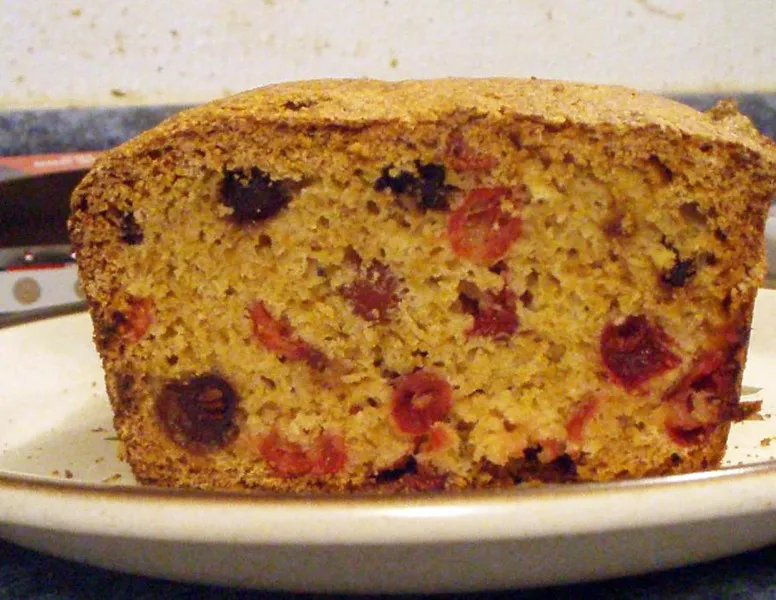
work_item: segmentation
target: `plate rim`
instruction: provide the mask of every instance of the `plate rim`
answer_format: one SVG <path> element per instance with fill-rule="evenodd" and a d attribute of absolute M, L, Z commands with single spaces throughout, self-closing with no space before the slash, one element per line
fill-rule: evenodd
<path fill-rule="evenodd" d="M 233 491 L 186 489 L 66 480 L 18 471 L 0 470 L 0 533 L 5 527 L 26 526 L 75 533 L 107 534 L 128 538 L 197 541 L 226 541 L 250 544 L 393 544 L 508 539 L 594 533 L 608 530 L 652 528 L 656 526 L 776 512 L 776 459 L 682 474 L 598 483 L 552 484 L 496 490 L 468 490 L 455 492 L 384 495 L 374 493 L 298 495 L 257 491 Z M 580 505 L 599 511 L 600 516 L 609 516 L 601 507 L 615 507 L 624 500 L 638 507 L 650 500 L 664 503 L 668 510 L 639 513 L 635 507 L 627 507 L 610 520 L 555 518 L 550 527 L 524 525 L 500 527 L 490 524 L 480 532 L 477 528 L 490 513 L 515 519 L 530 517 L 533 510 L 546 513 Z M 9 323 L 0 323 L 0 331 L 55 318 L 80 318 L 86 309 L 70 307 L 28 314 Z M 251 527 L 227 526 L 220 531 L 209 522 L 199 528 L 186 517 L 204 513 L 214 516 L 219 510 L 230 516 L 251 517 Z M 368 533 L 362 536 L 345 527 L 336 528 L 316 523 L 325 515 L 341 525 L 353 520 L 367 525 Z M 106 519 L 114 524 L 130 509 L 148 515 L 151 520 L 133 519 L 133 527 L 124 523 L 113 531 L 106 530 Z M 295 514 L 304 523 L 281 532 L 271 526 L 273 517 L 290 524 Z M 701 508 L 694 511 L 693 502 L 675 502 L 676 493 L 695 500 Z M 419 537 L 413 523 L 424 523 L 432 528 Z M 762 288 L 766 295 L 776 297 L 776 291 Z M 732 492 L 725 494 L 708 493 L 720 489 Z M 222 526 L 227 519 L 220 517 L 215 520 Z M 370 528 L 369 518 L 380 523 Z"/>
<path fill-rule="evenodd" d="M 776 460 L 688 474 L 605 483 L 553 484 L 524 489 L 466 491 L 450 495 L 421 494 L 400 496 L 351 495 L 322 496 L 273 494 L 92 484 L 0 471 L 0 527 L 25 527 L 76 534 L 107 535 L 115 538 L 258 545 L 396 545 L 531 539 L 603 533 L 607 531 L 643 530 L 661 526 L 776 513 Z M 579 511 L 598 514 L 600 518 L 578 519 L 569 516 Z M 536 515 L 543 515 L 544 522 L 529 522 Z M 121 517 L 131 512 L 133 519 Z M 715 494 L 721 488 L 728 493 Z M 675 502 L 679 493 L 683 502 Z"/>

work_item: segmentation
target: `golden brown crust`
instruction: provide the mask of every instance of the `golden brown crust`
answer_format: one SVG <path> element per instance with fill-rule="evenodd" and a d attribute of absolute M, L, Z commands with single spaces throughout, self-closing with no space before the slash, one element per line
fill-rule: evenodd
<path fill-rule="evenodd" d="M 319 81 L 269 86 L 182 113 L 102 157 L 75 192 L 70 227 L 123 448 L 139 480 L 162 485 L 302 491 L 394 490 L 500 486 L 527 480 L 601 480 L 711 468 L 720 462 L 737 397 L 753 298 L 764 273 L 763 218 L 776 187 L 775 148 L 727 103 L 705 114 L 668 100 L 620 88 L 535 80 L 450 80 L 421 82 Z M 453 397 L 433 436 L 397 429 L 396 388 L 417 369 L 449 381 Z M 229 178 L 284 190 L 290 203 L 270 219 L 245 225 L 223 204 L 224 182 Z M 471 250 L 456 228 L 472 194 L 508 201 L 491 236 L 509 238 L 496 254 Z M 603 355 L 605 332 L 616 332 L 629 319 L 644 331 L 655 363 L 642 378 Z M 187 442 L 192 420 L 225 420 L 241 434 L 212 451 L 216 433 Z M 423 193 L 419 177 L 444 197 L 445 206 L 418 207 L 403 186 L 414 176 L 413 194 Z M 203 404 L 181 417 L 182 396 Z M 367 307 L 352 308 L 365 286 L 372 295 Z M 282 316 L 295 332 L 276 342 Z M 237 410 L 232 405 L 218 390 L 235 389 Z M 229 384 L 203 387 L 216 376 Z M 489 315 L 476 325 L 477 310 Z"/>

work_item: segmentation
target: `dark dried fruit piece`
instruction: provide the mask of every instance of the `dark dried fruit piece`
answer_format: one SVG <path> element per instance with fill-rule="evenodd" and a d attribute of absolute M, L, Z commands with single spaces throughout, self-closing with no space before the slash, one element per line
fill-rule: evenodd
<path fill-rule="evenodd" d="M 220 200 L 224 205 L 233 209 L 232 218 L 239 223 L 255 222 L 265 220 L 277 214 L 291 199 L 291 194 L 286 184 L 281 181 L 273 181 L 268 174 L 253 166 L 249 171 L 237 170 L 228 170 L 224 173 L 220 196 Z"/>
<path fill-rule="evenodd" d="M 250 305 L 248 310 L 252 325 L 253 337 L 264 346 L 282 358 L 295 361 L 305 361 L 315 369 L 322 369 L 327 365 L 328 361 L 322 353 L 294 334 L 293 330 L 287 319 L 283 317 L 278 319 L 273 318 L 262 301 L 257 301 Z"/>
<path fill-rule="evenodd" d="M 474 319 L 472 326 L 466 331 L 467 335 L 491 337 L 497 340 L 502 340 L 508 338 L 517 330 L 519 323 L 516 311 L 516 296 L 511 289 L 505 287 L 497 293 L 487 291 L 480 300 L 472 299 L 462 294 L 460 298 L 464 311 L 472 315 Z"/>
<path fill-rule="evenodd" d="M 445 185 L 445 169 L 442 165 L 428 164 L 423 164 L 417 163 L 417 170 L 420 177 L 420 207 L 424 209 L 439 210 L 443 210 L 448 208 L 447 195 L 450 187 Z"/>
<path fill-rule="evenodd" d="M 347 453 L 344 440 L 341 436 L 325 432 L 321 433 L 309 448 L 305 448 L 301 444 L 287 440 L 274 427 L 267 436 L 262 439 L 259 445 L 259 451 L 265 461 L 276 476 L 287 478 L 299 477 L 308 475 L 317 476 L 335 474 L 343 469 L 347 461 Z"/>
<path fill-rule="evenodd" d="M 521 234 L 522 230 L 522 219 L 515 214 L 527 192 L 523 190 L 514 190 L 502 187 L 494 188 L 479 188 L 472 190 L 460 205 L 450 213 L 447 222 L 447 235 L 453 251 L 460 256 L 482 265 L 490 265 L 502 257 Z"/>
<path fill-rule="evenodd" d="M 375 181 L 374 188 L 377 192 L 388 189 L 396 196 L 406 195 L 412 198 L 420 209 L 443 210 L 448 207 L 447 195 L 451 188 L 445 184 L 445 169 L 443 165 L 415 163 L 416 174 L 402 169 L 397 175 L 391 175 L 391 168 L 384 168 L 379 178 Z"/>
<path fill-rule="evenodd" d="M 365 275 L 356 279 L 353 283 L 342 288 L 342 294 L 351 302 L 354 313 L 369 321 L 387 321 L 389 311 L 396 306 L 399 300 L 397 293 L 397 280 L 389 268 L 378 261 L 373 261 L 366 270 Z"/>
<path fill-rule="evenodd" d="M 401 432 L 413 435 L 421 435 L 429 432 L 433 424 L 445 418 L 452 406 L 452 388 L 441 376 L 431 371 L 423 369 L 401 377 L 395 386 L 392 398 L 392 415 L 394 423 Z"/>
<path fill-rule="evenodd" d="M 425 466 L 419 464 L 413 455 L 409 455 L 393 468 L 380 471 L 375 477 L 375 482 L 379 487 L 380 491 L 392 493 L 401 492 L 419 492 L 440 491 L 444 489 L 446 481 L 446 475 L 437 473 Z"/>
<path fill-rule="evenodd" d="M 220 376 L 209 374 L 187 380 L 168 383 L 157 398 L 156 409 L 158 418 L 171 440 L 181 447 L 200 452 L 214 450 L 225 446 L 237 437 L 238 429 L 235 423 L 237 396 L 230 384 Z"/>
<path fill-rule="evenodd" d="M 389 188 L 394 195 L 404 194 L 414 189 L 417 185 L 417 179 L 412 173 L 402 170 L 395 176 L 390 174 L 391 168 L 387 167 L 382 170 L 381 176 L 375 182 L 374 189 L 379 192 Z"/>
<path fill-rule="evenodd" d="M 643 316 L 630 315 L 620 325 L 608 324 L 601 333 L 600 348 L 603 363 L 609 371 L 612 381 L 628 391 L 638 387 L 650 379 L 678 366 L 682 362 L 670 349 L 673 341 L 659 326 L 652 324 Z"/>
<path fill-rule="evenodd" d="M 664 283 L 672 287 L 683 287 L 696 273 L 696 267 L 693 259 L 688 259 L 684 260 L 677 260 L 677 261 L 670 270 L 662 274 L 661 279 Z"/>
<path fill-rule="evenodd" d="M 142 243 L 144 236 L 142 230 L 135 219 L 134 213 L 130 211 L 121 212 L 119 237 L 122 242 L 131 245 L 136 245 Z"/>

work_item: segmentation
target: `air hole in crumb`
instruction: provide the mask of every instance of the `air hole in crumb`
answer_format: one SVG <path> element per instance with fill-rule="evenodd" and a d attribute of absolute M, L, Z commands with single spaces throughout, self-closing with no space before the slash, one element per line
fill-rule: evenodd
<path fill-rule="evenodd" d="M 717 264 L 718 260 L 715 254 L 711 252 L 703 252 L 698 255 L 697 261 L 700 266 L 713 266 Z"/>
<path fill-rule="evenodd" d="M 525 290 L 519 298 L 524 307 L 529 308 L 533 305 L 533 293 L 529 290 Z"/>
<path fill-rule="evenodd" d="M 730 293 L 728 293 L 723 300 L 721 305 L 724 311 L 729 313 L 732 303 L 732 297 Z"/>
<path fill-rule="evenodd" d="M 672 170 L 665 165 L 656 155 L 650 155 L 649 161 L 656 169 L 663 183 L 670 183 L 673 178 L 673 174 Z"/>
<path fill-rule="evenodd" d="M 707 217 L 700 210 L 698 203 L 694 202 L 683 203 L 679 208 L 679 214 L 686 223 L 701 226 L 705 226 L 707 222 Z"/>
<path fill-rule="evenodd" d="M 373 215 L 379 215 L 381 211 L 380 212 L 380 208 L 374 200 L 369 200 L 366 204 L 366 208 L 369 213 Z"/>
<path fill-rule="evenodd" d="M 270 389 L 276 389 L 276 385 L 275 381 L 269 378 L 264 376 L 260 376 L 260 378 L 265 385 Z"/>
<path fill-rule="evenodd" d="M 320 216 L 322 217 L 319 217 L 318 222 L 319 226 L 324 227 L 322 228 L 327 228 L 330 226 L 330 222 L 328 218 L 324 216 Z"/>
<path fill-rule="evenodd" d="M 716 229 L 714 233 L 715 237 L 720 241 L 722 242 L 726 242 L 728 238 L 727 234 L 721 229 Z"/>
<path fill-rule="evenodd" d="M 358 253 L 353 247 L 349 245 L 343 249 L 343 263 L 344 263 L 352 267 L 359 268 L 362 262 L 362 258 Z"/>
<path fill-rule="evenodd" d="M 172 355 L 167 357 L 167 361 L 170 366 L 174 366 L 178 363 L 179 359 L 180 358 L 176 355 Z"/>
<path fill-rule="evenodd" d="M 284 102 L 282 106 L 288 110 L 293 111 L 298 111 L 307 108 L 313 107 L 316 103 L 316 101 L 311 99 L 299 99 L 295 100 L 289 100 Z"/>
<path fill-rule="evenodd" d="M 504 261 L 500 261 L 495 264 L 489 267 L 488 270 L 493 273 L 499 275 L 507 272 L 508 268 Z"/>
<path fill-rule="evenodd" d="M 682 463 L 682 458 L 676 453 L 672 453 L 670 457 L 670 461 L 674 466 L 678 465 Z"/>
<path fill-rule="evenodd" d="M 265 234 L 261 234 L 258 238 L 257 246 L 260 248 L 268 248 L 272 246 L 272 241 L 271 237 Z"/>
<path fill-rule="evenodd" d="M 551 362 L 556 363 L 561 361 L 565 355 L 567 349 L 565 345 L 553 342 L 550 343 L 547 353 L 548 358 Z"/>
<path fill-rule="evenodd" d="M 366 402 L 370 407 L 374 408 L 378 407 L 380 403 L 379 402 L 376 398 L 372 397 L 367 397 Z"/>
<path fill-rule="evenodd" d="M 578 250 L 574 248 L 569 248 L 566 253 L 568 258 L 571 259 L 575 259 L 579 256 L 579 252 Z"/>
<path fill-rule="evenodd" d="M 531 289 L 537 285 L 539 277 L 538 273 L 534 269 L 525 277 L 525 285 L 527 289 Z"/>

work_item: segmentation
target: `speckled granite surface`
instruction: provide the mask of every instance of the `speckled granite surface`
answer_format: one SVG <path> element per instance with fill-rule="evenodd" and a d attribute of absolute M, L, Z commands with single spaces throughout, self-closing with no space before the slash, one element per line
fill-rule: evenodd
<path fill-rule="evenodd" d="M 567 599 L 692 600 L 776 600 L 776 545 L 763 550 L 720 560 L 713 563 L 639 577 L 541 590 L 458 596 L 474 600 L 497 599 L 536 600 L 543 598 Z M 296 595 L 230 590 L 160 581 L 110 572 L 49 557 L 0 541 L 0 600 L 44 599 L 48 600 L 117 599 L 197 599 L 204 598 L 288 600 L 302 597 Z M 8 155 L 106 149 L 152 126 L 181 108 L 180 106 L 134 108 L 107 108 L 0 112 L 0 155 Z M 776 139 L 776 95 L 748 95 L 737 96 L 740 109 L 751 117 L 761 131 Z M 677 96 L 679 100 L 700 108 L 710 107 L 720 96 Z"/>

